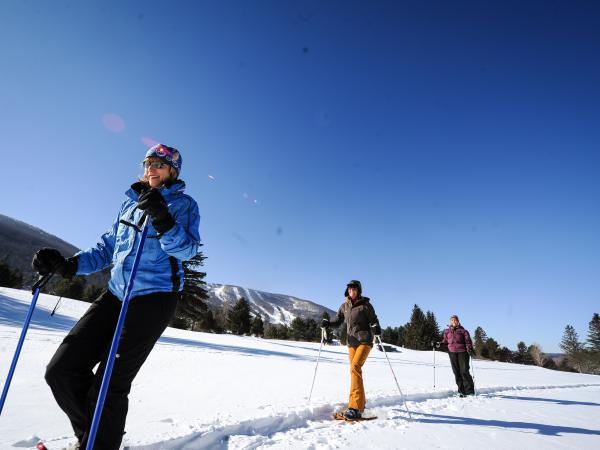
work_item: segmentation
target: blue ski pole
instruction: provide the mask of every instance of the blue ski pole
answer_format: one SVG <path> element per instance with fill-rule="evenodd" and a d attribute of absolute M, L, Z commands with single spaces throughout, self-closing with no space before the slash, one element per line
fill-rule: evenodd
<path fill-rule="evenodd" d="M 53 271 L 40 277 L 37 282 L 33 285 L 32 290 L 33 297 L 25 320 L 17 346 L 1 396 L 0 401 L 0 414 L 1 414 L 8 392 L 10 385 L 20 354 L 36 304 L 40 291 L 53 275 Z"/>
<path fill-rule="evenodd" d="M 148 231 L 148 219 L 146 218 L 143 225 L 141 237 L 135 257 L 126 290 L 120 313 L 111 345 L 102 381 L 86 446 L 86 450 L 92 450 L 98 429 L 105 400 L 114 364 L 120 338 L 132 292 L 135 277 Z"/>

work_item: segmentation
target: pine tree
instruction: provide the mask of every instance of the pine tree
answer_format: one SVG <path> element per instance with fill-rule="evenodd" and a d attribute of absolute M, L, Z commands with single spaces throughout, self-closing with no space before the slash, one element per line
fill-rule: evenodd
<path fill-rule="evenodd" d="M 439 326 L 437 321 L 433 312 L 427 310 L 425 321 L 422 340 L 423 338 L 424 344 L 427 347 L 422 350 L 431 349 L 431 344 L 441 340 L 441 334 Z"/>
<path fill-rule="evenodd" d="M 587 341 L 591 350 L 594 352 L 600 352 L 600 317 L 598 313 L 594 313 L 591 321 L 589 322 L 588 337 Z"/>
<path fill-rule="evenodd" d="M 308 341 L 316 342 L 320 342 L 322 337 L 321 331 L 320 322 L 318 323 L 314 319 L 310 318 L 306 320 L 306 336 Z"/>
<path fill-rule="evenodd" d="M 529 354 L 527 345 L 522 341 L 520 341 L 517 345 L 517 351 L 515 355 L 514 361 L 515 363 L 524 364 L 531 364 L 532 362 Z"/>
<path fill-rule="evenodd" d="M 382 337 L 381 335 L 382 340 L 384 343 L 388 343 L 394 345 L 398 345 L 399 339 L 399 333 L 398 328 L 393 328 L 389 326 L 382 331 Z"/>
<path fill-rule="evenodd" d="M 84 278 L 79 276 L 71 279 L 67 279 L 63 278 L 58 281 L 53 285 L 52 292 L 56 296 L 79 300 L 84 300 L 84 293 L 86 286 L 86 282 Z"/>
<path fill-rule="evenodd" d="M 495 339 L 491 338 L 487 338 L 486 343 L 486 348 L 488 353 L 488 357 L 492 360 L 496 360 L 499 358 L 498 357 L 497 353 L 499 349 L 499 345 L 497 341 Z"/>
<path fill-rule="evenodd" d="M 250 329 L 251 334 L 256 336 L 259 337 L 264 335 L 264 326 L 262 318 L 260 314 L 257 314 L 254 318 L 251 325 L 251 331 Z"/>
<path fill-rule="evenodd" d="M 406 325 L 402 325 L 397 328 L 397 330 L 398 336 L 396 345 L 400 346 L 401 347 L 405 347 L 406 345 Z"/>
<path fill-rule="evenodd" d="M 560 348 L 564 351 L 567 356 L 575 354 L 580 351 L 583 347 L 579 340 L 579 337 L 573 326 L 567 325 L 564 332 L 563 337 L 560 344 Z"/>
<path fill-rule="evenodd" d="M 250 308 L 246 299 L 242 297 L 238 301 L 228 313 L 227 320 L 227 324 L 230 331 L 235 334 L 241 335 L 249 333 L 251 324 Z"/>
<path fill-rule="evenodd" d="M 11 267 L 4 261 L 0 261 L 0 286 L 12 288 L 21 288 L 23 284 L 23 277 L 20 271 Z"/>
<path fill-rule="evenodd" d="M 579 339 L 579 337 L 573 326 L 567 325 L 564 332 L 563 337 L 560 344 L 560 348 L 564 351 L 569 364 L 579 372 L 582 373 L 586 371 L 589 367 L 589 356 Z"/>
<path fill-rule="evenodd" d="M 291 336 L 295 341 L 306 340 L 307 331 L 307 327 L 305 322 L 301 317 L 297 317 L 292 320 L 291 325 Z"/>
<path fill-rule="evenodd" d="M 514 358 L 514 353 L 509 349 L 505 346 L 504 346 L 499 349 L 498 348 L 497 354 L 498 360 L 502 362 L 513 362 Z"/>
<path fill-rule="evenodd" d="M 181 299 L 178 303 L 172 323 L 173 326 L 177 326 L 182 325 L 181 328 L 208 331 L 214 329 L 214 320 L 210 311 L 204 300 L 209 298 L 206 288 L 206 284 L 204 280 L 206 273 L 200 270 L 206 257 L 201 252 L 189 260 L 183 262 L 184 282 L 183 290 Z M 211 328 L 206 328 L 206 326 L 211 326 Z"/>
<path fill-rule="evenodd" d="M 483 352 L 486 346 L 485 345 L 487 338 L 487 334 L 480 325 L 475 329 L 474 336 L 474 350 L 477 357 L 484 357 Z"/>
<path fill-rule="evenodd" d="M 407 348 L 417 350 L 425 350 L 429 349 L 430 344 L 425 337 L 426 321 L 426 317 L 425 315 L 418 305 L 414 304 L 410 320 L 405 327 L 405 344 Z"/>

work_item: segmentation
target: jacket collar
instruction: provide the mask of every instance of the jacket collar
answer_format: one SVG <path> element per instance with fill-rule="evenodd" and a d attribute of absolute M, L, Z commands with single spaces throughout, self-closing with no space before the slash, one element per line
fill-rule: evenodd
<path fill-rule="evenodd" d="M 360 296 L 354 304 L 352 302 L 349 296 L 347 296 L 346 299 L 346 303 L 350 306 L 357 306 L 361 304 L 366 303 L 370 301 L 371 300 L 367 297 Z"/>
<path fill-rule="evenodd" d="M 164 185 L 159 188 L 159 190 L 164 198 L 167 199 L 170 197 L 183 192 L 185 188 L 185 182 L 182 180 L 177 180 L 169 185 Z M 135 182 L 137 183 L 132 184 L 130 189 L 126 190 L 126 196 L 133 200 L 137 201 L 140 195 L 145 188 L 144 184 L 140 182 Z"/>

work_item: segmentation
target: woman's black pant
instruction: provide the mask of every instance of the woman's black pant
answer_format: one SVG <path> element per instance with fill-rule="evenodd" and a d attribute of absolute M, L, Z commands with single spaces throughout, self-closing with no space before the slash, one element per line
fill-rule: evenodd
<path fill-rule="evenodd" d="M 456 352 L 449 352 L 450 361 L 455 378 L 459 394 L 468 395 L 474 394 L 474 383 L 469 371 L 470 370 L 469 363 L 469 354 L 466 352 L 454 353 Z"/>
<path fill-rule="evenodd" d="M 105 292 L 95 301 L 63 340 L 47 367 L 45 377 L 58 404 L 70 420 L 76 436 L 85 448 L 108 354 L 120 312 L 122 302 L 110 292 Z M 118 450 L 123 437 L 128 406 L 128 396 L 134 378 L 173 316 L 180 294 L 176 292 L 160 292 L 132 298 L 129 304 L 105 401 L 93 449 Z M 95 374 L 92 369 L 99 363 Z"/>

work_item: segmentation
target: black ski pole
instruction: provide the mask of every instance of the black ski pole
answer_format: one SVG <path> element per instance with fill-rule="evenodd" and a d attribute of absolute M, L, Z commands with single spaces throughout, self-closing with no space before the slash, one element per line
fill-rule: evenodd
<path fill-rule="evenodd" d="M 32 290 L 33 297 L 27 314 L 25 320 L 17 346 L 2 393 L 0 400 L 0 415 L 1 413 L 7 396 L 11 381 L 15 371 L 20 354 L 28 329 L 37 301 L 41 289 L 49 280 L 53 275 L 53 271 L 40 277 L 37 282 L 33 285 Z"/>

